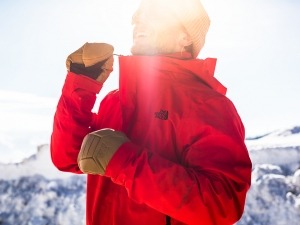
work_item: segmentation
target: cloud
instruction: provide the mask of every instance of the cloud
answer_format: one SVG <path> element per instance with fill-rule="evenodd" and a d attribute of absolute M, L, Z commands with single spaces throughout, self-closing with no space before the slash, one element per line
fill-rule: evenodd
<path fill-rule="evenodd" d="M 35 131 L 44 131 L 49 130 L 52 123 L 52 120 L 57 100 L 53 98 L 43 97 L 37 96 L 32 94 L 26 93 L 7 91 L 0 90 L 0 122 L 1 124 L 0 131 L 4 132 Z"/>
<path fill-rule="evenodd" d="M 51 134 L 53 117 L 57 101 L 56 99 L 52 98 L 43 97 L 27 93 L 8 91 L 0 90 L 0 144 L 1 162 L 14 162 L 22 160 L 25 157 L 35 152 L 38 145 L 49 143 Z"/>

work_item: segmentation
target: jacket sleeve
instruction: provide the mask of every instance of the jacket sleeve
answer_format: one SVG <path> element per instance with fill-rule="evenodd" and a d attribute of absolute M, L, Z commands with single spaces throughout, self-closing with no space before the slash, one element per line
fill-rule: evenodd
<path fill-rule="evenodd" d="M 186 224 L 193 225 L 232 224 L 239 220 L 243 212 L 247 192 L 250 186 L 251 174 L 251 162 L 244 141 L 244 128 L 234 107 L 230 101 L 224 98 L 223 100 L 210 100 L 199 116 L 199 128 L 196 135 L 191 135 L 191 144 L 183 151 L 180 164 L 170 161 L 157 154 L 151 153 L 145 149 L 141 149 L 133 143 L 124 143 L 114 156 L 107 167 L 106 176 L 111 177 L 112 181 L 125 187 L 130 198 L 136 201 L 147 205 L 169 216 Z"/>
<path fill-rule="evenodd" d="M 54 164 L 59 170 L 76 173 L 81 173 L 77 164 L 77 156 L 79 152 L 83 138 L 86 134 L 90 132 L 92 122 L 95 115 L 91 112 L 96 99 L 96 95 L 102 87 L 102 84 L 90 78 L 81 75 L 77 75 L 71 72 L 68 72 L 57 107 L 54 117 L 53 130 L 51 137 L 51 157 Z"/>

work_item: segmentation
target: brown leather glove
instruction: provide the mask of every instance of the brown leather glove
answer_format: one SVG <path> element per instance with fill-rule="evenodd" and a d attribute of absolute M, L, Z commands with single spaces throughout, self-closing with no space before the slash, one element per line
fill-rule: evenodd
<path fill-rule="evenodd" d="M 82 143 L 81 149 L 78 156 L 77 162 L 80 169 L 83 173 L 104 175 L 107 166 L 109 162 L 115 153 L 122 144 L 129 141 L 129 140 L 125 134 L 111 129 L 103 129 L 90 133 L 86 135 Z"/>
<path fill-rule="evenodd" d="M 84 75 L 103 83 L 104 83 L 112 71 L 113 69 L 113 53 L 114 49 L 112 45 L 104 43 L 85 43 L 83 46 L 71 54 L 67 57 L 66 64 L 67 70 L 75 73 Z"/>

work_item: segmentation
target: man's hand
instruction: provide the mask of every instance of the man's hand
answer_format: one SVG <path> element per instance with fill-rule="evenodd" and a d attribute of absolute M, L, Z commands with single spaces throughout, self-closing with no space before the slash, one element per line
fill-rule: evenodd
<path fill-rule="evenodd" d="M 110 74 L 113 70 L 113 53 L 114 49 L 113 46 L 105 43 L 85 43 L 83 46 L 68 56 L 66 63 L 67 70 L 75 73 L 84 75 L 96 80 L 99 82 L 104 83 Z"/>
<path fill-rule="evenodd" d="M 129 140 L 125 134 L 111 129 L 103 129 L 87 134 L 84 139 L 79 153 L 77 162 L 80 169 L 83 173 L 104 175 L 107 166 L 109 162 L 115 153 L 122 144 L 129 141 Z"/>

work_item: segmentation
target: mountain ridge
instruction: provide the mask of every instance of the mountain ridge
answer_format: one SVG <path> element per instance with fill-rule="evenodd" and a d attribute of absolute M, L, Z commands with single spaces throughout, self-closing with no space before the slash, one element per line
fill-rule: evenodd
<path fill-rule="evenodd" d="M 69 173 L 64 173 L 56 169 L 51 161 L 50 148 L 48 144 L 38 146 L 36 153 L 18 163 L 14 163 L 0 164 L 0 171 L 6 171 L 0 174 L 0 225 L 25 225 L 29 224 L 34 225 L 55 225 L 59 224 L 70 225 L 83 225 L 85 218 L 85 207 L 86 175 L 76 175 Z M 236 225 L 296 225 L 300 220 L 300 135 L 297 125 L 295 127 L 270 134 L 260 139 L 248 140 L 246 142 L 253 165 L 252 176 L 252 184 L 247 196 L 244 214 L 241 219 Z"/>

